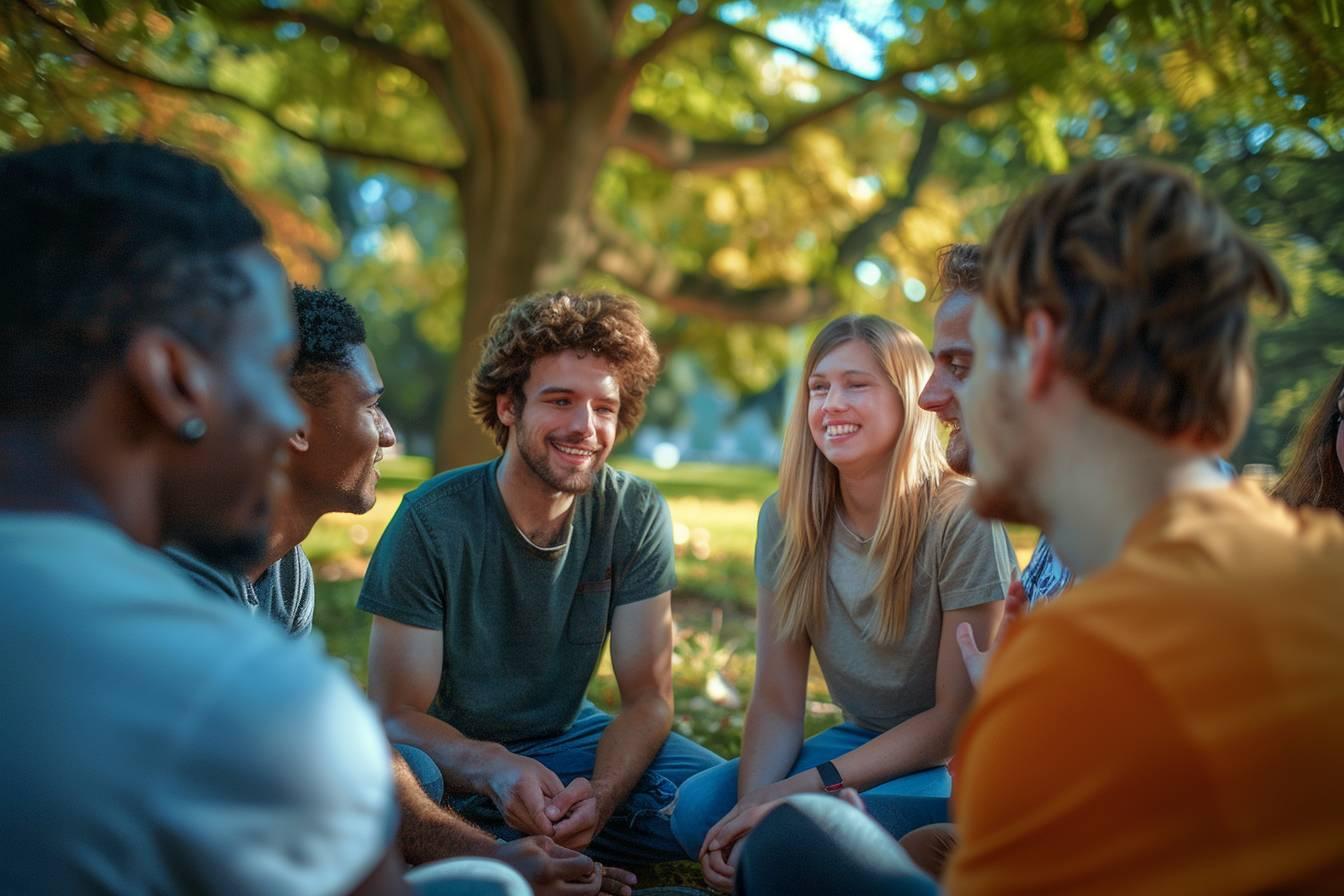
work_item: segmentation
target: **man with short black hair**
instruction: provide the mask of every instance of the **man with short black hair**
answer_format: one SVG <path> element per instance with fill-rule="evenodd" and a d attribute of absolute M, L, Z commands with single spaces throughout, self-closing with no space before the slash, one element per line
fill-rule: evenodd
<path fill-rule="evenodd" d="M 293 295 L 300 343 L 289 380 L 305 413 L 306 423 L 288 438 L 288 488 L 280 490 L 264 558 L 241 574 L 204 562 L 185 549 L 170 548 L 166 551 L 207 590 L 219 593 L 276 622 L 293 637 L 305 636 L 313 627 L 314 593 L 313 569 L 300 544 L 323 514 L 335 512 L 364 514 L 376 503 L 377 463 L 397 439 L 379 405 L 384 388 L 375 360 L 365 343 L 365 325 L 349 302 L 334 291 L 294 286 Z"/>

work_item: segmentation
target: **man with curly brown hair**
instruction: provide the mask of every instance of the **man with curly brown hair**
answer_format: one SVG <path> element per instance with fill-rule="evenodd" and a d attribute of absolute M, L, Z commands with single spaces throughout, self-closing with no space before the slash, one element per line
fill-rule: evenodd
<path fill-rule="evenodd" d="M 407 495 L 371 560 L 358 606 L 375 615 L 370 642 L 370 693 L 383 709 L 392 739 L 422 748 L 441 766 L 452 806 L 502 838 L 539 833 L 604 861 L 639 863 L 685 857 L 670 830 L 670 807 L 680 781 L 722 760 L 670 730 L 672 716 L 670 592 L 675 582 L 670 517 L 666 504 L 650 484 L 605 465 L 615 440 L 638 424 L 658 370 L 659 356 L 632 300 L 607 294 L 564 291 L 521 299 L 493 321 L 470 391 L 472 413 L 493 435 L 503 454 L 491 462 L 442 473 Z M 583 697 L 608 636 L 623 707 L 613 719 Z"/>

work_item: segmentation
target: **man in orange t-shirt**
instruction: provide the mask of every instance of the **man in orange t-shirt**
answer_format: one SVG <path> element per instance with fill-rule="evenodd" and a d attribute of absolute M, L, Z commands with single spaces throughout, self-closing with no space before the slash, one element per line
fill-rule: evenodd
<path fill-rule="evenodd" d="M 1344 524 L 1336 513 L 1288 510 L 1247 483 L 1230 484 L 1204 460 L 1239 438 L 1250 407 L 1249 300 L 1257 293 L 1286 309 L 1288 292 L 1275 266 L 1186 175 L 1152 162 L 1096 162 L 1050 182 L 1010 210 L 986 249 L 984 294 L 971 319 L 976 363 L 960 396 L 964 425 L 974 447 L 975 505 L 983 515 L 1039 525 L 1080 581 L 1067 598 L 1021 619 L 1001 642 L 960 740 L 953 812 L 962 834 L 943 883 L 949 894 L 1194 894 L 1339 892 L 1344 882 Z M 775 877 L 809 893 L 926 892 L 931 885 L 863 830 L 864 818 L 839 800 L 783 808 L 759 827 L 739 866 L 740 893 L 768 892 Z M 808 879 L 810 867 L 829 883 Z"/>

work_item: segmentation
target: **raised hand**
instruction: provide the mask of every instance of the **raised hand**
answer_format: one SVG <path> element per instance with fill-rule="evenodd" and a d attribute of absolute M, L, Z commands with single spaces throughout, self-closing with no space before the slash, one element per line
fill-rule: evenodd
<path fill-rule="evenodd" d="M 986 666 L 997 645 L 1011 625 L 1026 612 L 1027 598 L 1020 579 L 1014 578 L 1006 594 L 1004 614 L 994 640 L 983 652 L 978 648 L 971 625 L 964 622 L 957 626 L 956 637 L 972 685 L 978 689 L 983 678 Z"/>

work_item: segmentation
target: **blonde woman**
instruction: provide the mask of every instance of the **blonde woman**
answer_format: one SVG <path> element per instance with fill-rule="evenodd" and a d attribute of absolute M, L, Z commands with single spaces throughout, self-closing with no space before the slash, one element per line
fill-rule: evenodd
<path fill-rule="evenodd" d="M 809 351 L 785 436 L 779 491 L 764 502 L 757 533 L 758 647 L 755 693 L 747 714 L 742 759 L 696 775 L 680 787 L 672 828 L 688 855 L 699 857 L 709 884 L 731 890 L 739 842 L 776 801 L 794 793 L 860 790 L 870 810 L 895 836 L 945 818 L 950 779 L 946 769 L 955 731 L 974 694 L 954 636 L 958 623 L 969 622 L 981 644 L 992 638 L 1017 563 L 1001 525 L 980 520 L 967 506 L 970 484 L 950 471 L 938 439 L 936 416 L 917 407 L 916 400 L 932 369 L 928 351 L 910 331 L 877 316 L 848 315 L 826 325 Z M 813 650 L 845 722 L 804 741 L 805 694 L 810 656 Z"/>

